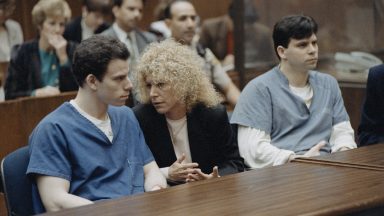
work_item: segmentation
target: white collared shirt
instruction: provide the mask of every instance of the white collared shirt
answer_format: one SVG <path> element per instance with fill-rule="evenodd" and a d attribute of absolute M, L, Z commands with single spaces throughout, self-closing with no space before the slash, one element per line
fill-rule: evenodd
<path fill-rule="evenodd" d="M 94 35 L 94 30 L 86 25 L 84 17 L 81 21 L 82 35 L 82 40 L 88 39 L 89 38 Z"/>

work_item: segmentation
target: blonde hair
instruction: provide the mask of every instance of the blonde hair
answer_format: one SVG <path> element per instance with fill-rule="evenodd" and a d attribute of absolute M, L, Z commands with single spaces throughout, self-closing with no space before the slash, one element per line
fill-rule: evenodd
<path fill-rule="evenodd" d="M 71 17 L 71 12 L 70 8 L 68 4 L 65 0 L 41 0 L 33 7 L 32 12 L 32 18 L 33 22 L 36 26 L 37 27 L 41 26 L 48 16 L 49 17 L 55 17 L 60 16 L 64 17 L 66 22 L 68 22 Z"/>
<path fill-rule="evenodd" d="M 203 104 L 207 107 L 212 107 L 217 105 L 221 102 L 221 98 L 214 88 L 203 69 L 203 60 L 194 52 L 189 47 L 176 42 L 171 38 L 159 43 L 156 42 L 149 45 L 143 54 L 136 68 L 139 99 L 141 103 L 150 103 L 149 92 L 146 87 L 146 77 L 150 76 L 155 84 L 160 82 L 169 83 L 176 98 L 186 106 L 188 112 L 191 111 L 194 106 L 199 103 Z"/>

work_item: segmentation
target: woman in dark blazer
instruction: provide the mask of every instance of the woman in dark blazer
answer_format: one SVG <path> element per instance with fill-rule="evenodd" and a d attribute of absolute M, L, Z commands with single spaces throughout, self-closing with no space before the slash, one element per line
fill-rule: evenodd
<path fill-rule="evenodd" d="M 171 182 L 179 182 L 194 181 L 213 178 L 223 175 L 244 171 L 243 161 L 239 154 L 235 136 L 229 123 L 225 107 L 220 104 L 220 98 L 211 83 L 202 70 L 202 63 L 196 53 L 187 47 L 171 40 L 167 40 L 161 43 L 151 44 L 148 49 L 143 55 L 137 67 L 139 94 L 142 104 L 135 107 L 134 111 L 143 131 L 145 139 L 165 177 Z"/>
<path fill-rule="evenodd" d="M 8 70 L 8 74 L 5 86 L 5 99 L 13 99 L 18 97 L 33 96 L 46 96 L 59 94 L 60 92 L 77 90 L 78 87 L 71 70 L 71 61 L 75 47 L 75 43 L 67 41 L 62 36 L 64 32 L 66 22 L 70 19 L 71 13 L 69 6 L 64 0 L 40 0 L 34 7 L 32 11 L 32 18 L 39 31 L 39 37 L 36 39 L 13 48 L 10 64 Z"/>

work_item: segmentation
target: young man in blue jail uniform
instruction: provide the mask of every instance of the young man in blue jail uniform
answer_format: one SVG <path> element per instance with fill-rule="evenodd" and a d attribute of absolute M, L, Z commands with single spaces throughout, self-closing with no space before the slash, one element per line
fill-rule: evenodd
<path fill-rule="evenodd" d="M 274 48 L 280 60 L 280 64 L 264 74 L 251 81 L 242 92 L 230 122 L 238 125 L 238 141 L 240 154 L 244 159 L 246 164 L 252 168 L 259 168 L 284 164 L 297 157 L 309 157 L 318 155 L 322 153 L 329 153 L 356 148 L 354 140 L 354 133 L 348 117 L 337 81 L 329 75 L 314 71 L 318 61 L 317 24 L 313 18 L 301 15 L 291 15 L 283 18 L 275 24 L 273 32 Z"/>
<path fill-rule="evenodd" d="M 146 144 L 139 124 L 130 108 L 123 106 L 128 98 L 132 85 L 128 77 L 128 61 L 129 53 L 125 45 L 118 40 L 108 37 L 97 35 L 83 41 L 76 49 L 73 62 L 73 71 L 80 88 L 75 99 L 63 104 L 42 120 L 34 130 L 29 140 L 30 150 L 30 162 L 26 173 L 36 181 L 37 187 L 43 204 L 48 211 L 52 211 L 90 204 L 98 200 L 115 198 L 155 190 L 166 187 L 166 180 L 162 175 L 149 149 Z"/>

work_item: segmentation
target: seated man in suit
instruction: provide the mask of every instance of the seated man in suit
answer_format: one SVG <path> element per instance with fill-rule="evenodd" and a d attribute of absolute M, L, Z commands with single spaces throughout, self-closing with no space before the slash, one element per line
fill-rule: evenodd
<path fill-rule="evenodd" d="M 194 6 L 187 0 L 177 0 L 172 2 L 166 7 L 164 12 L 166 25 L 170 28 L 172 36 L 175 40 L 185 45 L 190 47 L 198 53 L 205 62 L 204 70 L 211 81 L 224 95 L 227 102 L 233 106 L 236 105 L 240 92 L 238 88 L 234 84 L 230 78 L 227 74 L 223 69 L 220 63 L 214 55 L 211 50 L 203 48 L 200 44 L 197 44 L 193 42 L 196 33 L 197 23 L 197 15 Z"/>
<path fill-rule="evenodd" d="M 238 125 L 238 141 L 240 154 L 244 157 L 246 164 L 252 168 L 259 168 L 283 164 L 290 161 L 296 157 L 307 157 L 319 155 L 321 153 L 330 153 L 355 148 L 354 133 L 348 117 L 337 81 L 330 75 L 312 70 L 316 67 L 318 58 L 317 31 L 317 25 L 313 18 L 301 15 L 291 15 L 283 18 L 275 24 L 273 34 L 275 50 L 281 63 L 264 74 L 250 81 L 242 92 L 230 122 Z"/>
<path fill-rule="evenodd" d="M 369 72 L 366 91 L 366 96 L 362 112 L 361 118 L 361 122 L 359 126 L 358 132 L 359 142 L 359 146 L 362 146 L 380 143 L 384 143 L 384 64 L 370 68 Z"/>
<path fill-rule="evenodd" d="M 215 178 L 224 175 L 243 171 L 243 162 L 239 154 L 235 136 L 229 123 L 225 107 L 220 104 L 220 98 L 211 83 L 202 70 L 202 62 L 199 56 L 186 46 L 179 44 L 169 39 L 160 43 L 152 43 L 143 55 L 137 67 L 138 75 L 138 85 L 141 105 L 134 107 L 134 112 L 143 131 L 146 141 L 154 156 L 164 176 L 172 183 L 184 182 Z"/>
<path fill-rule="evenodd" d="M 138 122 L 130 108 L 123 106 L 128 97 L 132 85 L 128 77 L 129 70 L 127 61 L 129 53 L 125 45 L 116 39 L 99 35 L 95 35 L 83 41 L 76 49 L 73 61 L 73 70 L 77 81 L 80 87 L 75 99 L 65 103 L 47 116 L 41 121 L 31 134 L 29 142 L 30 148 L 30 161 L 28 166 L 27 173 L 36 182 L 39 193 L 44 206 L 48 211 L 52 211 L 90 204 L 97 200 L 110 199 L 155 190 L 166 187 L 166 181 L 159 169 L 145 141 Z"/>
<path fill-rule="evenodd" d="M 143 10 L 144 0 L 113 0 L 113 6 L 112 11 L 115 18 L 115 21 L 111 27 L 110 27 L 102 33 L 103 35 L 110 36 L 117 38 L 126 45 L 131 55 L 129 59 L 130 67 L 132 69 L 134 65 L 142 52 L 148 44 L 157 40 L 157 38 L 154 34 L 141 30 L 137 28 L 138 23 L 142 18 L 143 14 Z"/>
<path fill-rule="evenodd" d="M 63 35 L 65 39 L 78 42 L 79 44 L 83 40 L 88 38 L 95 34 L 101 33 L 102 31 L 106 30 L 109 26 L 104 20 L 106 16 L 111 15 L 111 0 L 83 0 L 82 12 L 82 16 L 77 17 L 67 24 Z"/>

